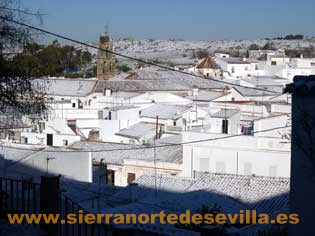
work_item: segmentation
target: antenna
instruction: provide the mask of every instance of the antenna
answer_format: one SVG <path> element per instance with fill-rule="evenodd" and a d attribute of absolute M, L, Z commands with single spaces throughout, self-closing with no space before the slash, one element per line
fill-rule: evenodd
<path fill-rule="evenodd" d="M 105 25 L 104 30 L 105 28 L 105 36 L 108 36 L 109 34 L 109 25 L 108 21 Z"/>

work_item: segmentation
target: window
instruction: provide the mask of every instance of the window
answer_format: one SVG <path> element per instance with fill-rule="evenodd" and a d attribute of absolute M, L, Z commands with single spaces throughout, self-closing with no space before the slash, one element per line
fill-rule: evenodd
<path fill-rule="evenodd" d="M 235 101 L 235 98 L 233 97 L 232 96 L 231 101 Z"/>
<path fill-rule="evenodd" d="M 173 121 L 173 126 L 176 126 L 176 120 Z"/>
<path fill-rule="evenodd" d="M 68 146 L 68 140 L 63 140 L 63 144 L 64 146 Z"/>
<path fill-rule="evenodd" d="M 115 181 L 115 171 L 111 170 L 112 169 L 107 169 L 106 172 L 106 178 L 107 176 L 106 180 L 106 184 L 113 185 L 114 185 Z"/>
<path fill-rule="evenodd" d="M 222 133 L 224 134 L 228 134 L 228 120 L 222 120 Z"/>
<path fill-rule="evenodd" d="M 272 65 L 277 65 L 277 62 L 276 61 L 272 61 L 271 64 Z"/>
<path fill-rule="evenodd" d="M 208 73 L 205 75 L 208 77 L 210 77 L 210 74 Z"/>
<path fill-rule="evenodd" d="M 221 161 L 217 162 L 216 163 L 216 173 L 225 173 L 226 171 L 225 163 Z"/>
<path fill-rule="evenodd" d="M 255 70 L 258 70 L 258 65 L 256 63 L 255 68 Z"/>
<path fill-rule="evenodd" d="M 104 115 L 103 116 L 103 111 L 101 110 L 102 111 L 98 111 L 98 119 L 103 119 Z"/>
<path fill-rule="evenodd" d="M 235 73 L 235 68 L 234 65 L 231 69 L 231 73 Z"/>
<path fill-rule="evenodd" d="M 21 143 L 23 144 L 27 144 L 28 142 L 28 138 L 23 136 L 21 138 Z"/>
<path fill-rule="evenodd" d="M 129 184 L 134 181 L 136 177 L 135 173 L 128 173 L 127 182 Z"/>
<path fill-rule="evenodd" d="M 112 118 L 112 114 L 110 110 L 108 113 L 108 120 L 111 120 Z"/>
<path fill-rule="evenodd" d="M 252 164 L 250 162 L 246 162 L 245 164 L 244 162 L 244 175 L 252 175 Z"/>
<path fill-rule="evenodd" d="M 72 108 L 75 108 L 76 106 L 76 104 L 74 103 L 72 103 Z"/>
<path fill-rule="evenodd" d="M 200 158 L 199 169 L 201 172 L 209 172 L 209 158 L 205 157 L 206 158 Z"/>
<path fill-rule="evenodd" d="M 47 134 L 47 145 L 49 146 L 53 146 L 53 134 Z"/>

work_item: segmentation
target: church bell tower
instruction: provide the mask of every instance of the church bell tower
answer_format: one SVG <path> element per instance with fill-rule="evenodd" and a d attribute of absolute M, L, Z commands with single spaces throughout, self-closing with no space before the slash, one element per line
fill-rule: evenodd
<path fill-rule="evenodd" d="M 112 51 L 113 47 L 112 42 L 109 37 L 107 33 L 104 33 L 106 34 L 100 36 L 99 42 L 99 46 L 97 62 L 97 78 L 100 80 L 106 80 L 113 76 L 114 76 L 115 68 L 115 64 L 116 64 L 115 60 L 112 55 L 113 54 L 108 51 Z"/>

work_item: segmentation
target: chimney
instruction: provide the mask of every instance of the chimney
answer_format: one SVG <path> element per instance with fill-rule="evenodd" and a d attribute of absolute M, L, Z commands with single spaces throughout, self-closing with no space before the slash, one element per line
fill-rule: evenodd
<path fill-rule="evenodd" d="M 196 87 L 192 89 L 192 94 L 193 96 L 197 96 L 199 91 L 200 90 Z"/>
<path fill-rule="evenodd" d="M 313 150 L 315 145 L 314 130 L 315 126 L 314 122 L 315 112 L 314 106 L 315 102 L 315 75 L 309 76 L 295 76 L 292 84 L 287 85 L 284 92 L 291 93 L 292 95 L 292 128 L 291 151 L 291 167 L 290 190 L 290 213 L 298 214 L 299 220 L 299 224 L 289 224 L 289 236 L 298 235 L 315 235 L 315 230 L 313 216 L 315 209 L 314 198 L 315 200 L 315 154 Z"/>
<path fill-rule="evenodd" d="M 111 88 L 105 88 L 104 94 L 107 98 L 108 97 L 112 95 L 112 91 Z"/>

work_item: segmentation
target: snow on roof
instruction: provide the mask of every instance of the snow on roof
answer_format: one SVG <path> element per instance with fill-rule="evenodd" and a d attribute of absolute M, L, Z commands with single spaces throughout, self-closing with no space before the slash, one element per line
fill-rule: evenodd
<path fill-rule="evenodd" d="M 258 63 L 258 61 L 252 59 L 235 57 L 223 57 L 225 58 L 220 58 L 220 60 L 224 61 L 229 64 L 245 64 Z"/>
<path fill-rule="evenodd" d="M 157 139 L 157 143 L 166 144 L 178 144 L 182 142 L 182 135 L 176 135 L 178 134 L 174 135 L 173 135 L 162 138 L 158 140 Z"/>
<path fill-rule="evenodd" d="M 68 190 L 65 193 L 69 198 L 77 202 L 88 211 L 92 213 L 133 213 L 137 215 L 145 213 L 150 214 L 162 212 L 180 214 L 188 210 L 194 213 L 200 210 L 203 205 L 211 208 L 220 207 L 220 213 L 239 213 L 240 210 L 249 209 L 255 209 L 259 213 L 266 213 L 271 215 L 288 212 L 288 205 L 289 201 L 288 196 L 290 182 L 288 178 L 278 178 L 246 176 L 214 174 L 204 174 L 196 179 L 186 178 L 175 176 L 164 176 L 144 175 L 136 179 L 133 184 L 123 188 L 104 186 L 96 184 L 85 184 L 69 183 L 64 187 Z M 164 235 L 194 235 L 194 231 L 186 231 L 168 224 L 162 226 L 158 221 L 155 225 L 129 225 L 124 227 L 135 228 L 145 231 L 158 233 Z M 255 228 L 248 228 L 245 226 L 240 228 L 248 232 L 257 232 Z"/>
<path fill-rule="evenodd" d="M 211 117 L 216 118 L 230 118 L 235 115 L 239 113 L 239 110 L 233 109 L 221 109 L 221 110 L 211 115 Z"/>
<path fill-rule="evenodd" d="M 248 78 L 242 78 L 241 80 L 245 81 L 252 84 L 256 86 L 283 86 L 287 80 L 285 80 L 281 82 L 279 80 L 269 77 L 252 77 Z"/>
<path fill-rule="evenodd" d="M 128 99 L 138 96 L 144 93 L 133 92 L 129 92 L 119 91 L 117 92 L 113 92 L 112 95 L 114 97 Z"/>
<path fill-rule="evenodd" d="M 149 133 L 154 133 L 156 128 L 156 125 L 151 123 L 140 122 L 140 123 L 134 125 L 128 128 L 123 129 L 119 131 L 119 132 L 114 135 L 116 135 L 133 138 L 138 139 L 144 136 Z"/>
<path fill-rule="evenodd" d="M 242 204 L 247 205 L 248 209 L 255 209 L 259 212 L 267 212 L 271 213 L 276 212 L 286 212 L 288 209 L 288 195 L 290 182 L 288 178 L 266 177 L 247 176 L 220 174 L 204 174 L 196 179 L 189 179 L 180 177 L 162 176 L 157 176 L 158 189 L 166 191 L 186 193 L 187 196 L 191 192 L 201 191 L 206 192 L 210 192 L 233 199 Z M 145 188 L 147 189 L 154 188 L 155 184 L 155 177 L 150 175 L 145 175 L 136 179 L 135 183 L 138 183 L 140 188 Z M 144 198 L 146 197 L 139 195 L 139 197 Z M 199 202 L 199 207 L 202 205 Z M 175 202 L 172 203 L 176 206 Z"/>
<path fill-rule="evenodd" d="M 127 74 L 125 79 L 123 79 L 124 75 L 119 75 L 119 79 L 112 79 L 103 81 L 99 81 L 98 85 L 96 88 L 96 92 L 103 92 L 105 87 L 110 87 L 114 91 L 175 91 L 184 91 L 189 90 L 194 87 L 206 89 L 217 88 L 223 88 L 225 84 L 215 81 L 206 78 L 198 77 L 164 69 L 159 69 L 152 67 L 145 67 L 145 68 L 136 70 L 137 78 L 132 80 L 127 80 Z"/>
<path fill-rule="evenodd" d="M 200 90 L 197 95 L 191 96 L 187 96 L 186 98 L 191 100 L 194 101 L 211 101 L 218 98 L 223 96 L 227 94 L 220 92 L 210 91 Z"/>
<path fill-rule="evenodd" d="M 245 87 L 239 86 L 234 85 L 236 86 L 233 86 L 234 89 L 243 96 L 254 96 L 252 97 L 259 96 L 275 96 L 281 94 L 280 92 L 274 91 L 274 90 L 270 88 L 266 89 L 260 88 L 258 89 Z"/>
<path fill-rule="evenodd" d="M 93 92 L 93 90 L 96 85 L 98 81 L 89 79 L 90 80 L 84 79 L 54 79 L 50 78 L 48 79 L 35 79 L 33 82 L 35 87 L 36 87 L 44 91 L 47 95 L 58 96 L 74 96 L 76 97 L 85 96 Z"/>
<path fill-rule="evenodd" d="M 134 109 L 138 108 L 137 106 L 126 104 L 128 105 L 121 105 L 113 107 L 104 107 L 104 110 L 114 111 L 125 110 Z"/>
<path fill-rule="evenodd" d="M 156 118 L 158 115 L 159 119 L 171 119 L 175 120 L 180 118 L 184 113 L 189 111 L 193 107 L 189 106 L 172 105 L 168 104 L 155 104 L 151 106 L 142 110 L 141 111 L 140 117 L 143 117 Z"/>
<path fill-rule="evenodd" d="M 174 82 L 165 80 L 133 80 L 119 81 L 106 80 L 102 81 L 99 81 L 95 91 L 98 92 L 103 92 L 103 91 L 105 87 L 109 87 L 114 91 L 135 91 L 137 92 L 142 91 L 177 91 L 188 90 L 189 88 L 179 83 Z"/>
<path fill-rule="evenodd" d="M 123 160 L 127 159 L 147 161 L 154 161 L 154 148 L 147 148 L 146 146 L 140 145 L 137 146 L 128 144 L 101 142 L 84 141 L 80 141 L 75 143 L 69 147 L 73 149 L 80 150 L 93 150 L 97 152 L 92 152 L 92 157 L 95 161 L 100 162 L 103 158 L 104 163 L 113 164 L 122 164 Z M 182 162 L 182 148 L 179 144 L 178 146 L 156 147 L 156 155 L 159 162 L 177 163 L 178 164 Z M 96 151 L 101 150 L 100 153 Z M 110 150 L 112 151 L 105 151 Z"/>

